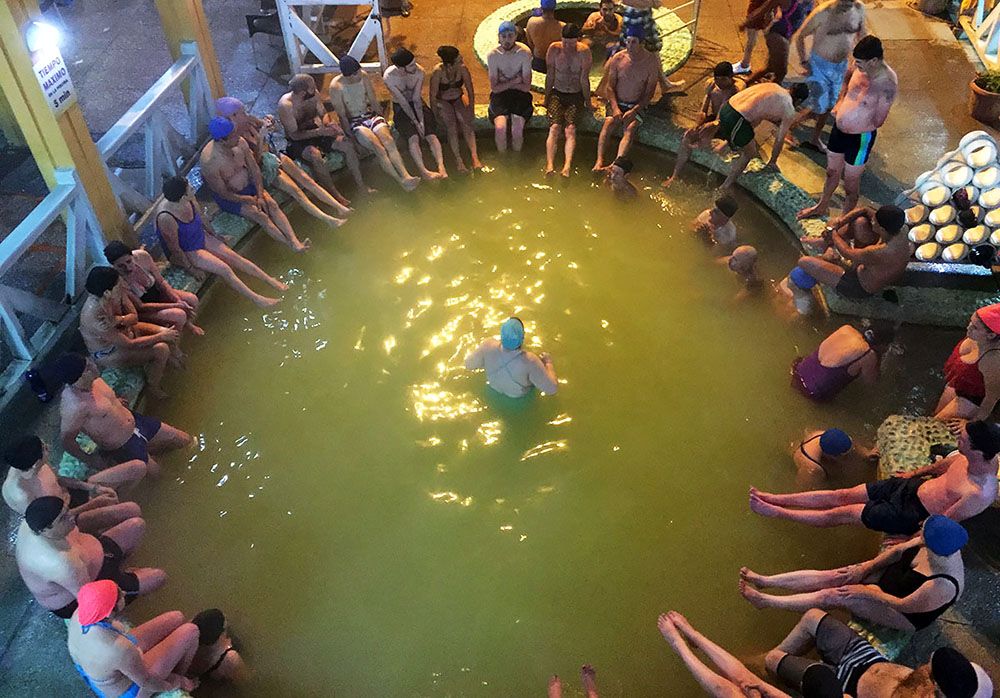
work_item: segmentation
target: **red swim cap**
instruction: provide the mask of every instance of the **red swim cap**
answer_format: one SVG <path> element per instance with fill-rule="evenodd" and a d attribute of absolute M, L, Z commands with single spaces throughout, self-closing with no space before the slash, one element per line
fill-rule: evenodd
<path fill-rule="evenodd" d="M 80 589 L 77 596 L 78 608 L 77 615 L 81 626 L 92 625 L 107 618 L 114 609 L 118 601 L 119 589 L 116 583 L 110 580 L 100 580 L 83 585 Z"/>
<path fill-rule="evenodd" d="M 981 321 L 986 325 L 989 330 L 996 334 L 1000 334 L 1000 304 L 992 304 L 979 309 L 976 313 Z"/>

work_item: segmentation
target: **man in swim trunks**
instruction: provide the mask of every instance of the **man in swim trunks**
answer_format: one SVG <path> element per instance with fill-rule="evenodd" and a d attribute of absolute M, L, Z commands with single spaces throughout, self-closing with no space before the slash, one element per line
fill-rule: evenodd
<path fill-rule="evenodd" d="M 504 21 L 498 28 L 499 43 L 487 55 L 487 66 L 491 89 L 488 114 L 494 125 L 495 140 L 498 151 L 506 152 L 508 148 L 508 122 L 510 127 L 510 148 L 519 153 L 523 144 L 523 132 L 526 120 L 534 113 L 530 91 L 531 81 L 531 50 L 526 46 L 516 41 L 517 34 L 514 22 Z"/>
<path fill-rule="evenodd" d="M 553 43 L 548 49 L 547 62 L 550 70 L 546 75 L 545 99 L 550 125 L 546 146 L 547 163 L 546 176 L 555 175 L 555 157 L 560 135 L 565 135 L 565 160 L 561 175 L 569 178 L 576 144 L 576 124 L 590 106 L 590 85 L 589 74 L 592 62 L 592 52 L 578 41 L 582 33 L 576 24 L 566 24 L 563 28 L 561 41 Z"/>
<path fill-rule="evenodd" d="M 126 288 L 114 267 L 94 267 L 88 274 L 85 285 L 88 295 L 81 310 L 79 329 L 91 358 L 102 368 L 136 366 L 143 367 L 147 380 L 147 388 L 154 397 L 167 397 L 160 385 L 168 360 L 177 365 L 182 358 L 178 346 L 180 336 L 176 328 L 140 322 L 135 308 L 128 297 Z"/>
<path fill-rule="evenodd" d="M 527 22 L 525 28 L 526 45 L 532 52 L 531 69 L 543 73 L 547 73 L 547 53 L 550 46 L 559 42 L 564 24 L 555 17 L 556 0 L 540 0 L 540 6 L 539 15 L 530 17 Z"/>
<path fill-rule="evenodd" d="M 854 64 L 845 77 L 847 87 L 841 93 L 838 101 L 831 111 L 835 118 L 835 123 L 827 143 L 827 163 L 826 178 L 822 195 L 817 203 L 799 212 L 798 218 L 819 217 L 827 215 L 834 194 L 843 176 L 845 194 L 844 211 L 850 211 L 856 207 L 859 194 L 860 179 L 871 153 L 878 129 L 885 121 L 898 93 L 898 80 L 894 71 L 885 63 L 882 42 L 874 35 L 867 35 L 858 42 L 853 50 Z"/>
<path fill-rule="evenodd" d="M 228 119 L 217 117 L 212 119 L 209 125 L 210 140 L 201 153 L 200 160 L 203 177 L 221 211 L 246 218 L 261 227 L 268 235 L 296 252 L 303 252 L 310 247 L 309 239 L 300 242 L 283 211 L 264 187 L 261 171 L 247 142 L 236 133 L 234 123 Z"/>
<path fill-rule="evenodd" d="M 84 584 L 100 579 L 108 579 L 117 582 L 130 600 L 159 588 L 166 582 L 166 575 L 162 570 L 153 568 L 130 569 L 125 567 L 126 558 L 137 546 L 146 531 L 144 519 L 134 517 L 116 525 L 97 537 L 80 531 L 76 524 L 75 517 L 69 510 L 67 498 L 47 496 L 34 500 L 27 508 L 24 521 L 19 526 L 15 553 L 18 569 L 26 585 L 40 605 L 62 618 L 69 618 L 77 608 L 76 595 Z"/>
<path fill-rule="evenodd" d="M 281 167 L 294 177 L 298 174 L 293 161 L 298 160 L 307 163 L 318 181 L 342 206 L 347 207 L 351 202 L 342 196 L 334 184 L 326 159 L 327 154 L 335 151 L 341 154 L 360 192 L 371 192 L 363 180 L 357 149 L 341 127 L 327 114 L 313 77 L 308 74 L 296 74 L 289 82 L 290 91 L 278 100 L 278 118 L 285 132 L 287 143 L 285 152 L 288 162 L 279 158 Z M 257 150 L 256 142 L 266 122 L 247 115 L 242 107 L 230 115 L 222 114 L 236 123 L 239 135 L 247 140 L 253 150 Z"/>
<path fill-rule="evenodd" d="M 830 527 L 842 525 L 863 525 L 870 529 L 893 535 L 911 536 L 918 531 L 923 520 L 932 514 L 941 514 L 959 522 L 979 514 L 996 501 L 998 492 L 997 469 L 997 454 L 1000 450 L 1000 426 L 991 422 L 967 422 L 958 438 L 958 451 L 940 460 L 911 472 L 899 474 L 889 479 L 837 490 L 824 490 L 777 495 L 750 488 L 750 509 L 761 515 L 795 521 L 818 527 Z"/>
<path fill-rule="evenodd" d="M 809 142 L 821 148 L 820 135 L 831 111 L 840 96 L 852 49 L 860 38 L 867 35 L 865 5 L 859 0 L 827 0 L 814 9 L 806 18 L 801 28 L 795 35 L 795 45 L 810 88 L 810 97 L 805 104 L 805 109 L 796 118 L 793 128 L 809 118 L 816 118 L 815 128 Z M 806 52 L 805 39 L 809 36 L 813 37 L 810 54 Z"/>
<path fill-rule="evenodd" d="M 988 698 L 993 695 L 992 681 L 981 667 L 971 662 L 953 648 L 942 648 L 933 652 L 929 663 L 915 669 L 891 662 L 865 639 L 845 624 L 821 610 L 813 609 L 806 612 L 785 639 L 765 656 L 765 664 L 768 670 L 779 677 L 790 687 L 808 695 L 809 687 L 830 669 L 834 671 L 841 685 L 842 692 L 848 696 L 862 698 L 883 698 L 891 696 L 964 696 L 968 698 Z M 806 657 L 807 653 L 815 647 L 819 660 Z"/>
<path fill-rule="evenodd" d="M 50 370 L 53 382 L 65 386 L 61 395 L 61 442 L 65 450 L 93 470 L 101 470 L 109 464 L 131 463 L 154 475 L 159 474 L 159 466 L 151 455 L 187 447 L 194 441 L 190 435 L 170 425 L 130 410 L 101 377 L 93 361 L 79 354 L 68 353 L 59 357 Z M 76 440 L 80 433 L 86 434 L 98 446 L 98 453 L 90 454 L 84 451 Z"/>
<path fill-rule="evenodd" d="M 600 0 L 598 11 L 590 14 L 582 27 L 583 42 L 588 48 L 593 44 L 605 47 L 605 56 L 609 57 L 618 48 L 622 27 L 623 18 L 615 12 L 616 5 L 614 0 Z"/>
<path fill-rule="evenodd" d="M 360 61 L 349 55 L 344 55 L 340 60 L 341 74 L 334 78 L 329 88 L 329 98 L 341 124 L 348 124 L 357 143 L 374 153 L 381 168 L 406 191 L 411 191 L 419 185 L 420 179 L 411 175 L 407 170 L 396 145 L 390 126 L 383 116 L 370 78 L 361 68 Z"/>
<path fill-rule="evenodd" d="M 904 212 L 896 206 L 882 206 L 874 215 L 871 223 L 879 238 L 880 243 L 859 248 L 852 246 L 837 232 L 829 233 L 828 238 L 844 260 L 851 263 L 849 267 L 829 261 L 821 257 L 809 256 L 800 257 L 797 267 L 820 283 L 834 288 L 840 295 L 853 300 L 863 300 L 881 292 L 903 276 L 911 255 L 911 245 L 907 237 Z"/>
<path fill-rule="evenodd" d="M 554 394 L 559 387 L 551 358 L 546 352 L 539 355 L 523 349 L 525 329 L 521 320 L 512 316 L 501 325 L 500 340 L 490 338 L 481 343 L 478 348 L 465 358 L 465 367 L 469 370 L 485 369 L 488 386 L 509 397 L 517 398 L 528 395 L 533 387 L 548 395 Z"/>
<path fill-rule="evenodd" d="M 438 127 L 435 115 L 422 98 L 422 89 L 425 77 L 425 69 L 416 62 L 413 52 L 401 47 L 391 54 L 392 65 L 384 72 L 383 80 L 392 97 L 394 126 L 408 146 L 411 155 L 421 176 L 426 180 L 442 179 L 448 176 L 444 164 L 442 147 L 438 135 Z M 422 139 L 426 141 L 433 155 L 437 169 L 431 172 L 425 165 L 420 143 Z"/>
<path fill-rule="evenodd" d="M 3 459 L 10 468 L 3 484 L 2 491 L 4 500 L 15 513 L 23 516 L 31 502 L 40 497 L 53 496 L 67 499 L 71 512 L 77 519 L 78 526 L 85 532 L 98 533 L 132 517 L 142 516 L 140 507 L 135 502 L 120 502 L 114 488 L 131 486 L 136 480 L 132 479 L 135 472 L 130 466 L 121 465 L 96 473 L 85 480 L 58 476 L 48 463 L 49 447 L 36 436 L 32 435 L 20 439 L 5 450 Z"/>
<path fill-rule="evenodd" d="M 691 137 L 693 144 L 705 143 L 714 138 L 724 140 L 731 150 L 740 152 L 739 157 L 735 159 L 728 175 L 721 188 L 729 190 L 754 156 L 758 154 L 754 129 L 765 120 L 777 125 L 773 148 L 766 167 L 777 170 L 777 160 L 784 145 L 784 137 L 795 117 L 797 108 L 808 96 L 808 87 L 802 83 L 795 83 L 787 89 L 773 83 L 758 83 L 736 93 L 721 107 L 717 118 L 695 129 Z M 676 169 L 672 180 L 680 173 Z"/>
<path fill-rule="evenodd" d="M 646 50 L 655 56 L 658 72 L 657 79 L 663 94 L 683 86 L 684 80 L 674 82 L 669 80 L 663 72 L 660 54 L 663 44 L 661 32 L 653 16 L 653 10 L 662 7 L 662 0 L 622 0 L 622 29 L 619 39 L 619 49 L 626 49 L 629 36 L 637 36 Z"/>
<path fill-rule="evenodd" d="M 598 140 L 597 157 L 593 171 L 598 172 L 605 168 L 605 156 L 608 142 L 616 129 L 621 127 L 623 132 L 616 157 L 627 157 L 636 133 L 643 121 L 642 114 L 654 95 L 660 70 L 658 57 L 641 46 L 642 29 L 638 25 L 633 25 L 625 30 L 629 33 L 625 49 L 612 56 L 605 65 L 605 75 L 607 102 L 607 113 Z"/>

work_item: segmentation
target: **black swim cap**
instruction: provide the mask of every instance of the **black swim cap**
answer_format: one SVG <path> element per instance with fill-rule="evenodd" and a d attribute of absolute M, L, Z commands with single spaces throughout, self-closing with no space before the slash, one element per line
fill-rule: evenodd
<path fill-rule="evenodd" d="M 46 382 L 53 382 L 61 386 L 75 383 L 82 375 L 86 367 L 86 359 L 82 354 L 70 352 L 62 355 L 46 368 L 44 372 L 49 380 Z"/>
<path fill-rule="evenodd" d="M 855 59 L 859 60 L 882 59 L 884 55 L 883 47 L 879 38 L 873 35 L 867 35 L 857 42 L 853 50 L 852 54 Z"/>
<path fill-rule="evenodd" d="M 714 206 L 718 209 L 728 218 L 732 218 L 738 210 L 738 204 L 734 197 L 726 195 L 716 199 Z"/>
<path fill-rule="evenodd" d="M 612 165 L 620 168 L 626 173 L 630 173 L 633 168 L 633 162 L 628 158 L 624 156 L 619 156 L 613 161 Z"/>
<path fill-rule="evenodd" d="M 414 54 L 404 47 L 400 47 L 393 52 L 390 57 L 390 61 L 397 67 L 404 68 L 414 61 Z"/>
<path fill-rule="evenodd" d="M 199 645 L 206 646 L 214 644 L 221 635 L 225 627 L 225 616 L 221 610 L 213 608 L 205 610 L 199 613 L 190 621 L 199 628 Z"/>
<path fill-rule="evenodd" d="M 985 460 L 990 460 L 1000 453 L 1000 426 L 993 422 L 981 421 L 967 422 L 965 427 L 971 447 L 982 454 Z"/>
<path fill-rule="evenodd" d="M 22 438 L 8 447 L 4 452 L 4 459 L 9 466 L 20 471 L 27 471 L 43 457 L 43 443 L 36 435 L 30 435 Z"/>
<path fill-rule="evenodd" d="M 188 183 L 185 177 L 175 176 L 167 179 L 164 183 L 162 190 L 165 200 L 176 203 L 187 193 Z"/>
<path fill-rule="evenodd" d="M 449 45 L 442 45 L 437 49 L 437 53 L 443 64 L 450 65 L 456 61 L 460 54 L 459 48 Z"/>
<path fill-rule="evenodd" d="M 813 664 L 804 672 L 800 689 L 803 698 L 843 698 L 842 686 L 835 673 L 830 667 L 822 664 Z"/>
<path fill-rule="evenodd" d="M 731 78 L 734 77 L 733 65 L 727 61 L 723 61 L 716 65 L 713 70 L 713 77 Z"/>
<path fill-rule="evenodd" d="M 931 677 L 937 687 L 946 698 L 973 698 L 978 688 L 978 678 L 972 664 L 964 655 L 950 647 L 943 647 L 933 653 L 931 659 Z"/>
<path fill-rule="evenodd" d="M 89 273 L 86 280 L 85 285 L 86 290 L 92 295 L 100 297 L 106 292 L 114 288 L 119 280 L 119 276 L 116 270 L 112 267 L 103 266 L 93 267 Z"/>
<path fill-rule="evenodd" d="M 35 499 L 30 503 L 25 512 L 25 520 L 29 527 L 34 533 L 38 534 L 50 527 L 62 512 L 64 507 L 64 502 L 62 498 L 54 496 L 44 496 Z"/>
<path fill-rule="evenodd" d="M 807 82 L 799 82 L 794 84 L 788 89 L 794 105 L 798 105 L 809 97 L 810 91 Z"/>
<path fill-rule="evenodd" d="M 575 39 L 579 39 L 582 35 L 581 28 L 577 25 L 573 23 L 568 23 L 563 26 L 562 33 L 562 38 Z"/>
<path fill-rule="evenodd" d="M 133 250 L 132 248 L 120 241 L 115 240 L 107 244 L 104 249 L 104 254 L 107 260 L 110 264 L 114 264 L 119 259 L 131 254 Z"/>
<path fill-rule="evenodd" d="M 875 218 L 877 223 L 891 236 L 893 236 L 901 231 L 905 225 L 906 220 L 904 211 L 898 207 L 893 205 L 887 205 L 879 208 L 876 213 Z"/>

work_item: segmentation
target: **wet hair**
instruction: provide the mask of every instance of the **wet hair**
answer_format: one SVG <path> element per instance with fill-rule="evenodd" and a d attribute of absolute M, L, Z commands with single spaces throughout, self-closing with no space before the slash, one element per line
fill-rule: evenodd
<path fill-rule="evenodd" d="M 168 201 L 176 203 L 187 193 L 188 186 L 188 182 L 184 177 L 178 176 L 174 176 L 167 179 L 163 184 L 162 191 L 164 198 Z"/>
<path fill-rule="evenodd" d="M 437 50 L 437 54 L 444 65 L 453 65 L 461 53 L 457 47 L 449 45 L 442 45 Z"/>
<path fill-rule="evenodd" d="M 390 60 L 393 65 L 400 68 L 404 68 L 414 61 L 415 57 L 413 53 L 404 47 L 400 47 L 393 52 L 390 57 Z"/>
<path fill-rule="evenodd" d="M 305 91 L 315 86 L 315 79 L 309 74 L 300 73 L 293 76 L 289 81 L 288 86 L 294 92 L 300 92 Z"/>
<path fill-rule="evenodd" d="M 206 646 L 214 644 L 222 634 L 225 628 L 225 617 L 222 611 L 215 608 L 202 611 L 193 618 L 191 622 L 199 628 L 199 645 Z"/>
<path fill-rule="evenodd" d="M 857 60 L 883 59 L 884 55 L 882 43 L 880 39 L 873 35 L 867 35 L 857 42 L 853 50 L 852 55 Z"/>
<path fill-rule="evenodd" d="M 561 37 L 569 39 L 579 39 L 582 35 L 581 28 L 577 25 L 573 23 L 568 23 L 563 26 Z"/>
<path fill-rule="evenodd" d="M 714 206 L 728 218 L 732 218 L 738 210 L 738 204 L 734 197 L 727 195 L 725 195 L 715 200 Z"/>
<path fill-rule="evenodd" d="M 61 355 L 51 364 L 44 368 L 47 379 L 46 383 L 53 383 L 59 386 L 72 384 L 79 380 L 86 368 L 86 359 L 81 353 L 69 352 Z"/>
<path fill-rule="evenodd" d="M 892 342 L 895 336 L 896 326 L 893 321 L 879 319 L 871 320 L 868 326 L 862 333 L 864 338 L 869 345 L 873 347 L 878 346 L 887 346 Z"/>
<path fill-rule="evenodd" d="M 61 497 L 51 496 L 44 496 L 35 499 L 29 504 L 25 512 L 25 520 L 29 527 L 34 533 L 38 534 L 52 526 L 52 525 L 62 512 L 64 507 L 64 501 Z"/>
<path fill-rule="evenodd" d="M 788 89 L 794 105 L 798 105 L 809 97 L 810 91 L 807 83 L 803 82 L 799 82 L 794 84 Z"/>
<path fill-rule="evenodd" d="M 119 276 L 117 271 L 113 267 L 103 266 L 93 267 L 88 274 L 85 284 L 85 287 L 88 293 L 100 297 L 106 292 L 112 290 L 119 281 Z"/>
<path fill-rule="evenodd" d="M 975 213 L 975 212 L 970 209 L 960 210 L 958 216 L 958 220 L 961 226 L 965 228 L 970 228 L 975 227 L 978 223 L 978 218 Z"/>
<path fill-rule="evenodd" d="M 726 60 L 717 64 L 716 65 L 713 70 L 713 77 L 718 78 L 730 78 L 734 77 L 734 73 L 732 64 Z"/>
<path fill-rule="evenodd" d="M 982 454 L 985 460 L 992 460 L 1000 451 L 1000 426 L 993 422 L 981 421 L 967 422 L 965 429 L 972 448 Z"/>
<path fill-rule="evenodd" d="M 3 455 L 4 461 L 12 468 L 22 471 L 27 471 L 43 457 L 43 443 L 36 435 L 29 435 L 22 438 L 6 448 Z"/>
<path fill-rule="evenodd" d="M 130 254 L 133 252 L 133 248 L 118 240 L 113 240 L 104 247 L 104 254 L 108 262 L 113 265 L 117 260 Z"/>
<path fill-rule="evenodd" d="M 948 647 L 943 647 L 935 650 L 931 657 L 931 677 L 937 687 L 946 698 L 972 698 L 978 690 L 978 677 L 972 663 L 963 655 L 955 649 Z"/>
<path fill-rule="evenodd" d="M 876 212 L 875 217 L 877 223 L 892 237 L 902 231 L 905 225 L 905 214 L 903 210 L 896 206 L 890 205 L 880 207 Z"/>
<path fill-rule="evenodd" d="M 631 172 L 633 168 L 633 163 L 631 159 L 627 157 L 623 156 L 619 156 L 613 161 L 612 165 L 618 167 L 623 170 L 626 174 Z"/>

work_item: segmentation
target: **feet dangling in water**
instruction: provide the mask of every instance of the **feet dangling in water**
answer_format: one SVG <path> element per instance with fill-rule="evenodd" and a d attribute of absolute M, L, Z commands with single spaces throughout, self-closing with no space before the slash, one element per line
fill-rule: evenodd
<path fill-rule="evenodd" d="M 758 587 L 764 587 L 768 585 L 766 577 L 756 573 L 747 567 L 743 566 L 740 570 L 740 579 L 748 584 Z"/>
<path fill-rule="evenodd" d="M 420 178 L 414 177 L 410 176 L 412 177 L 404 178 L 400 183 L 404 190 L 409 192 L 414 190 L 421 182 Z"/>
<path fill-rule="evenodd" d="M 596 684 L 596 671 L 590 664 L 586 664 L 581 667 L 581 682 L 588 698 L 598 698 L 598 694 Z"/>
<path fill-rule="evenodd" d="M 766 607 L 763 597 L 763 594 L 749 585 L 746 581 L 741 579 L 739 583 L 739 590 L 742 596 L 756 608 L 761 609 Z"/>
<path fill-rule="evenodd" d="M 779 508 L 765 500 L 760 492 L 754 488 L 750 488 L 749 505 L 751 510 L 756 513 L 768 517 L 776 517 L 779 513 Z"/>
<path fill-rule="evenodd" d="M 562 685 L 561 680 L 557 675 L 553 675 L 550 679 L 548 685 L 548 698 L 562 698 Z"/>

